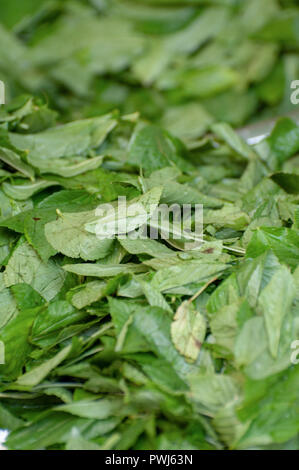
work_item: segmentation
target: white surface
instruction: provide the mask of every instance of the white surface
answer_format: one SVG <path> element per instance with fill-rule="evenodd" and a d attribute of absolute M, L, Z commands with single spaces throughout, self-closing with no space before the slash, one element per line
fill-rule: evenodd
<path fill-rule="evenodd" d="M 4 430 L 1 430 L 0 428 L 0 450 L 5 450 L 5 446 L 4 448 L 3 444 L 5 441 L 8 435 L 8 431 Z"/>

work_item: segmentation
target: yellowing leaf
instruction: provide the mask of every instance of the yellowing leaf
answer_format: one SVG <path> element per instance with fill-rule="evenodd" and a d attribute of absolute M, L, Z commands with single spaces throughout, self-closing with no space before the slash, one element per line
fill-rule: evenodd
<path fill-rule="evenodd" d="M 200 350 L 206 334 L 206 321 L 204 317 L 200 312 L 196 311 L 192 304 L 188 301 L 184 301 L 177 310 L 171 325 L 171 334 L 172 340 L 177 350 L 188 359 L 194 362 L 197 360 Z"/>

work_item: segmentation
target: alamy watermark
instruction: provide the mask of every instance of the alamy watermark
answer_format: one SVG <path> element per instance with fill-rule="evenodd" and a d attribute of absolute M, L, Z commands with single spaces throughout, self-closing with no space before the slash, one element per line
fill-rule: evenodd
<path fill-rule="evenodd" d="M 295 80 L 291 82 L 291 89 L 294 90 L 291 94 L 290 100 L 291 98 L 291 103 L 294 105 L 298 105 L 299 103 L 299 80 Z"/>
<path fill-rule="evenodd" d="M 184 248 L 189 250 L 198 248 L 203 242 L 203 204 L 174 204 L 170 205 L 164 204 L 147 204 L 142 197 L 137 200 L 131 201 L 127 201 L 126 196 L 119 196 L 116 203 L 108 203 L 98 206 L 95 212 L 95 220 L 85 225 L 85 229 L 90 232 L 95 234 L 100 239 L 114 238 L 125 239 L 123 238 L 138 239 L 151 239 L 155 240 L 160 239 L 171 241 L 181 242 L 184 246 Z"/>
<path fill-rule="evenodd" d="M 1 340 L 0 343 L 0 365 L 6 364 L 5 363 L 5 346 L 3 342 Z"/>
<path fill-rule="evenodd" d="M 291 350 L 292 348 L 293 352 L 291 355 L 291 363 L 295 365 L 299 364 L 299 340 L 294 340 L 291 345 Z"/>
<path fill-rule="evenodd" d="M 6 104 L 5 103 L 5 86 L 4 82 L 0 80 L 0 105 Z"/>

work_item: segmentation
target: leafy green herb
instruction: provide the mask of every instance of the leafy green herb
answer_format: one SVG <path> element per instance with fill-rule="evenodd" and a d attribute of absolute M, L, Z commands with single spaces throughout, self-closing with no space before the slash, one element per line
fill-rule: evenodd
<path fill-rule="evenodd" d="M 257 137 L 265 133 L 258 119 L 285 115 L 295 107 L 290 100 L 290 83 L 299 77 L 298 7 L 295 1 L 256 0 L 232 1 L 82 1 L 46 2 L 10 0 L 0 6 L 0 79 L 6 83 L 7 104 L 0 108 L 0 426 L 10 432 L 5 444 L 9 450 L 40 449 L 78 450 L 175 449 L 299 449 L 298 352 L 299 328 L 299 217 L 298 172 L 299 128 L 295 120 L 283 116 L 265 138 L 246 142 L 234 128 L 250 122 Z M 202 223 L 198 231 L 198 207 L 202 208 Z"/>

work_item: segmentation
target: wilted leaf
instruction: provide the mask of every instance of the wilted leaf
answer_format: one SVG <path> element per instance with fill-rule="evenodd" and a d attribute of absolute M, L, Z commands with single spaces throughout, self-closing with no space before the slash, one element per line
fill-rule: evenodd
<path fill-rule="evenodd" d="M 180 306 L 175 313 L 171 327 L 171 333 L 173 342 L 177 350 L 184 356 L 192 361 L 196 361 L 206 334 L 206 322 L 204 316 L 199 312 L 188 301 L 184 301 Z"/>

